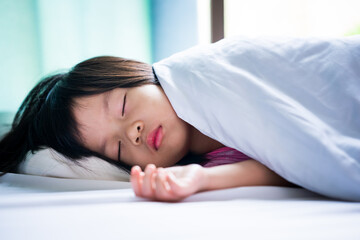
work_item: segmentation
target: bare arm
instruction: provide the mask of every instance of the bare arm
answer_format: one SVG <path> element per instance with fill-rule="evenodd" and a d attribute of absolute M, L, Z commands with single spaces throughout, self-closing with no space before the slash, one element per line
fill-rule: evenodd
<path fill-rule="evenodd" d="M 291 184 L 274 172 L 262 164 L 257 161 L 253 160 L 249 160 L 237 163 L 218 166 L 210 168 L 204 168 L 205 176 L 204 185 L 202 190 L 211 190 L 220 189 L 243 186 L 257 186 L 261 185 L 284 186 L 291 186 Z"/>
<path fill-rule="evenodd" d="M 131 181 L 134 191 L 137 196 L 156 200 L 167 201 L 177 201 L 197 192 L 204 191 L 229 188 L 243 186 L 270 185 L 277 186 L 291 186 L 291 184 L 269 169 L 260 163 L 254 160 L 248 160 L 242 162 L 224 165 L 208 168 L 204 168 L 199 165 L 195 164 L 184 166 L 165 168 L 157 168 L 153 164 L 149 164 L 146 168 L 144 172 L 137 166 L 133 167 L 131 173 Z"/>

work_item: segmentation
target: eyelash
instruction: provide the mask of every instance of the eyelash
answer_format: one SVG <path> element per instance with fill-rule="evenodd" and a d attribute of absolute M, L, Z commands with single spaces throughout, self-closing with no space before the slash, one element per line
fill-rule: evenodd
<path fill-rule="evenodd" d="M 126 95 L 125 93 L 123 101 L 122 116 L 124 116 L 125 107 L 126 101 Z M 119 141 L 118 152 L 118 161 L 120 161 L 121 151 L 121 141 Z"/>
<path fill-rule="evenodd" d="M 126 101 L 126 93 L 123 100 L 122 116 L 124 116 L 124 113 Z"/>

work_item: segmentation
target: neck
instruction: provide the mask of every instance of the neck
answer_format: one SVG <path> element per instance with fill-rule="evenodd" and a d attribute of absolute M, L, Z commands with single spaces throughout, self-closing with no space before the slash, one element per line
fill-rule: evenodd
<path fill-rule="evenodd" d="M 217 141 L 203 134 L 195 128 L 191 126 L 191 133 L 190 148 L 190 152 L 191 152 L 195 154 L 205 154 L 212 151 L 224 146 L 224 145 Z"/>

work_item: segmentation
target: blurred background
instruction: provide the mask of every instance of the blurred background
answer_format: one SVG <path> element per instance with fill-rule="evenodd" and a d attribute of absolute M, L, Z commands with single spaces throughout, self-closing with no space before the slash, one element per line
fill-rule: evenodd
<path fill-rule="evenodd" d="M 42 77 L 60 70 L 65 70 L 88 58 L 100 55 L 112 55 L 139 60 L 151 64 L 177 52 L 199 44 L 206 44 L 233 35 L 260 36 L 319 36 L 324 37 L 360 34 L 360 0 L 355 0 L 0 0 L 0 123 L 10 123 L 14 114 L 29 91 Z"/>

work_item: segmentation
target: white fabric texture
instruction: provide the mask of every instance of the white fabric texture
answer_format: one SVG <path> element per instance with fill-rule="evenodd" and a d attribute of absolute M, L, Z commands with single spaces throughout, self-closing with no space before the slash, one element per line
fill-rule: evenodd
<path fill-rule="evenodd" d="M 330 197 L 360 201 L 360 36 L 327 39 L 313 38 L 253 38 L 237 37 L 223 40 L 211 45 L 199 46 L 174 55 L 153 65 L 155 73 L 178 116 L 208 136 L 219 141 L 227 146 L 232 147 L 261 162 L 289 181 L 313 191 Z"/>
<path fill-rule="evenodd" d="M 52 178 L 9 173 L 0 178 L 0 225 L 1 239 L 34 239 L 38 240 L 59 239 L 142 239 L 169 239 L 173 240 L 204 239 L 272 239 L 276 240 L 283 239 L 317 239 L 335 239 L 358 240 L 360 235 L 360 204 L 356 202 L 333 201 L 299 188 L 271 187 L 243 187 L 198 193 L 191 196 L 178 203 L 171 203 L 151 201 L 135 197 L 129 182 Z"/>
<path fill-rule="evenodd" d="M 78 164 L 54 150 L 50 148 L 46 148 L 36 152 L 33 154 L 29 152 L 25 160 L 19 167 L 19 173 L 42 176 L 66 178 L 82 179 L 105 180 L 129 181 L 129 174 L 125 171 L 99 158 L 95 157 L 82 158 Z"/>
<path fill-rule="evenodd" d="M 198 193 L 193 195 L 178 203 L 171 203 L 151 201 L 135 197 L 129 183 L 116 181 L 85 180 L 79 179 L 65 179 L 15 174 L 7 174 L 0 178 L 0 227 L 1 239 L 7 240 L 14 239 L 34 239 L 38 240 L 59 239 L 142 239 L 169 239 L 173 240 L 206 239 L 275 239 L 294 239 L 298 240 L 311 239 L 322 240 L 337 239 L 355 240 L 359 239 L 360 203 L 330 200 L 300 188 L 270 187 L 243 187 Z"/>

